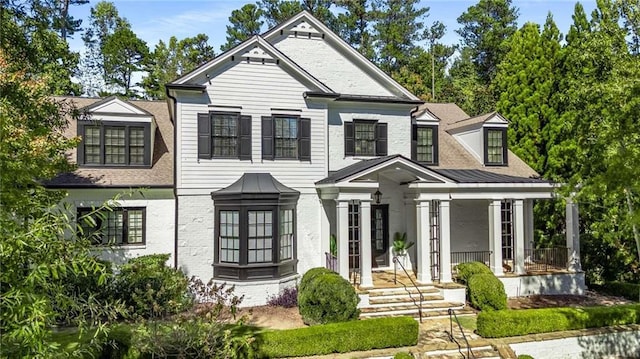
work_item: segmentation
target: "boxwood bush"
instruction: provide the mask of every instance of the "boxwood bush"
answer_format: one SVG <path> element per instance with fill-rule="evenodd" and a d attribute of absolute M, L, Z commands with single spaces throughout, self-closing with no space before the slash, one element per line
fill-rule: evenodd
<path fill-rule="evenodd" d="M 416 345 L 419 333 L 418 322 L 409 317 L 392 317 L 328 324 L 296 329 L 264 332 L 262 336 L 261 354 L 267 358 L 290 357 L 320 355 L 385 348 L 399 347 Z"/>
<path fill-rule="evenodd" d="M 464 284 L 467 284 L 469 280 L 473 275 L 478 274 L 492 274 L 491 269 L 481 262 L 468 262 L 466 263 L 461 263 L 457 265 L 457 280 Z"/>
<path fill-rule="evenodd" d="M 600 286 L 594 286 L 594 288 L 610 295 L 621 296 L 627 299 L 640 302 L 640 284 L 629 283 L 614 281 L 612 282 L 608 282 Z"/>
<path fill-rule="evenodd" d="M 299 291 L 306 289 L 309 283 L 316 277 L 320 275 L 329 273 L 333 273 L 332 271 L 326 268 L 322 267 L 317 267 L 309 270 L 304 274 L 302 278 L 298 287 Z"/>
<path fill-rule="evenodd" d="M 615 325 L 640 324 L 640 304 L 632 304 L 609 307 L 553 308 L 516 310 L 509 310 L 481 312 L 477 318 L 477 331 L 482 337 L 494 338 L 560 331 L 603 327 Z"/>
<path fill-rule="evenodd" d="M 468 289 L 469 299 L 473 307 L 482 311 L 489 310 L 502 310 L 507 308 L 507 298 L 503 283 L 492 273 L 486 274 L 482 273 L 471 276 L 468 283 Z"/>
<path fill-rule="evenodd" d="M 304 322 L 310 325 L 343 322 L 358 319 L 360 312 L 357 306 L 360 299 L 349 282 L 336 273 L 331 271 L 327 271 L 313 270 L 311 276 L 306 276 L 301 283 L 298 294 L 298 303 L 299 311 Z"/>

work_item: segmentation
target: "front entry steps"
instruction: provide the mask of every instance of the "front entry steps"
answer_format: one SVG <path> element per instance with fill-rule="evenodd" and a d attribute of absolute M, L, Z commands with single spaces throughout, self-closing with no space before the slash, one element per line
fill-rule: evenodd
<path fill-rule="evenodd" d="M 415 287 L 384 288 L 372 289 L 361 293 L 361 318 L 367 318 L 397 316 L 412 316 L 418 319 L 420 308 L 420 296 L 418 291 Z M 455 309 L 458 315 L 470 314 L 474 312 L 466 308 L 464 303 L 449 302 L 445 301 L 439 289 L 432 286 L 419 286 L 418 288 L 423 295 L 422 308 L 422 318 L 430 318 L 447 317 L 449 308 Z"/>
<path fill-rule="evenodd" d="M 470 350 L 473 355 L 469 355 L 466 347 L 452 349 L 434 350 L 422 352 L 413 355 L 417 358 L 442 359 L 459 359 L 464 358 L 501 359 L 500 353 L 493 347 L 491 345 L 477 346 L 472 345 Z"/>

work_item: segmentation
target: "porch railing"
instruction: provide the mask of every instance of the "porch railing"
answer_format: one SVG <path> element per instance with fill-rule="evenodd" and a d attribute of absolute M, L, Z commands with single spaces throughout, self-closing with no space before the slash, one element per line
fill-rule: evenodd
<path fill-rule="evenodd" d="M 462 263 L 473 262 L 478 261 L 476 262 L 481 262 L 489 266 L 490 264 L 490 259 L 491 251 L 472 251 L 468 252 L 451 252 L 451 259 L 452 269 L 456 265 Z"/>
<path fill-rule="evenodd" d="M 569 248 L 565 247 L 556 247 L 554 248 L 525 249 L 524 260 L 524 265 L 527 272 L 558 270 L 563 270 L 567 268 L 569 255 Z"/>
<path fill-rule="evenodd" d="M 419 301 L 417 304 L 416 301 L 408 290 L 406 284 L 402 283 L 403 287 L 408 291 L 411 299 L 418 308 L 419 320 L 422 324 L 423 312 L 423 308 L 424 296 L 422 292 L 416 283 L 411 277 L 397 256 L 393 256 L 394 270 L 394 284 L 397 284 L 397 266 L 399 265 L 419 295 Z"/>
<path fill-rule="evenodd" d="M 335 272 L 337 272 L 337 258 L 338 257 L 334 256 L 328 252 L 325 252 L 325 266 L 326 268 Z"/>

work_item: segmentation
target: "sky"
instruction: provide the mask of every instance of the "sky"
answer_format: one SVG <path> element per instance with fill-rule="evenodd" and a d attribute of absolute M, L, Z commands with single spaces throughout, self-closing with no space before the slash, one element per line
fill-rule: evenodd
<path fill-rule="evenodd" d="M 219 54 L 220 45 L 226 42 L 226 26 L 232 10 L 241 8 L 244 4 L 256 2 L 244 0 L 124 0 L 111 0 L 116 6 L 121 17 L 125 17 L 132 24 L 132 29 L 149 47 L 152 52 L 159 40 L 167 41 L 173 35 L 179 39 L 195 36 L 200 32 L 209 35 L 209 42 Z M 548 13 L 551 12 L 558 27 L 562 33 L 566 34 L 571 24 L 575 0 L 514 0 L 512 4 L 519 9 L 519 27 L 526 22 L 544 23 Z M 460 27 L 456 20 L 468 7 L 474 5 L 478 1 L 454 0 L 422 0 L 419 5 L 431 7 L 425 22 L 427 26 L 437 20 L 443 22 L 447 27 L 447 32 L 442 42 L 448 44 L 458 44 L 460 40 L 454 30 Z M 83 19 L 83 25 L 88 25 L 91 6 L 95 5 L 99 0 L 92 0 L 89 4 L 72 7 L 71 13 L 74 17 Z M 84 47 L 80 33 L 76 33 L 69 41 L 72 50 L 81 51 Z M 595 7 L 595 1 L 581 1 L 588 15 Z"/>

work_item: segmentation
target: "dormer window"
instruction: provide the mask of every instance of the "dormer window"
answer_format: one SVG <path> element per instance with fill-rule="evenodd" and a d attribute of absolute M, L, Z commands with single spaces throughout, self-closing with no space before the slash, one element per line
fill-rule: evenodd
<path fill-rule="evenodd" d="M 434 125 L 420 125 L 414 124 L 412 127 L 412 159 L 423 164 L 432 165 L 438 165 L 438 126 Z"/>
<path fill-rule="evenodd" d="M 78 122 L 78 134 L 83 138 L 78 150 L 78 164 L 82 166 L 149 166 L 151 162 L 150 131 L 151 123 L 123 122 L 99 121 L 86 121 L 86 123 Z"/>
<path fill-rule="evenodd" d="M 486 166 L 503 166 L 508 164 L 507 157 L 507 137 L 506 128 L 484 128 L 484 151 L 485 155 L 484 158 Z"/>

